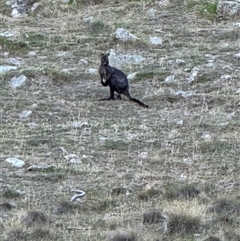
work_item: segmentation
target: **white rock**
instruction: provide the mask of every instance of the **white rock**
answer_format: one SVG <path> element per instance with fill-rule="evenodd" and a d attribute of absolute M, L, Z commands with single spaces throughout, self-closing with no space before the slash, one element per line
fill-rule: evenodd
<path fill-rule="evenodd" d="M 177 122 L 177 125 L 183 125 L 183 120 L 181 120 Z"/>
<path fill-rule="evenodd" d="M 165 82 L 174 82 L 175 81 L 174 76 L 175 75 L 170 75 L 166 77 L 164 81 Z"/>
<path fill-rule="evenodd" d="M 130 74 L 126 77 L 130 80 L 133 79 L 135 79 L 135 78 L 137 74 L 137 72 L 134 73 Z"/>
<path fill-rule="evenodd" d="M 14 36 L 14 34 L 7 31 L 6 31 L 2 33 L 0 33 L 0 36 L 7 37 L 8 38 Z"/>
<path fill-rule="evenodd" d="M 162 38 L 155 36 L 153 37 L 151 37 L 149 38 L 151 43 L 154 45 L 162 45 Z"/>
<path fill-rule="evenodd" d="M 87 17 L 83 18 L 83 22 L 87 23 L 86 22 L 92 23 L 93 21 L 94 23 L 94 17 L 92 16 Z"/>
<path fill-rule="evenodd" d="M 88 71 L 88 73 L 93 74 L 95 74 L 99 71 L 97 69 L 93 68 L 89 68 Z"/>
<path fill-rule="evenodd" d="M 19 66 L 23 64 L 25 62 L 21 59 L 23 58 L 10 58 L 6 60 L 11 64 L 16 65 L 14 66 Z"/>
<path fill-rule="evenodd" d="M 20 114 L 19 115 L 20 118 L 25 118 L 29 117 L 32 113 L 32 111 L 30 110 L 25 110 Z"/>
<path fill-rule="evenodd" d="M 80 61 L 79 62 L 86 65 L 88 64 L 88 61 L 85 59 L 80 59 Z"/>
<path fill-rule="evenodd" d="M 36 3 L 38 2 L 34 3 L 33 4 L 31 8 L 31 12 L 34 12 L 40 5 L 40 3 Z"/>
<path fill-rule="evenodd" d="M 176 63 L 180 65 L 182 65 L 186 63 L 186 61 L 181 59 L 176 59 Z"/>
<path fill-rule="evenodd" d="M 157 11 L 156 9 L 152 8 L 150 8 L 147 12 L 149 15 L 154 16 L 155 16 L 155 15 Z"/>
<path fill-rule="evenodd" d="M 231 79 L 233 77 L 230 75 L 224 74 L 226 75 L 221 75 L 220 79 L 224 80 Z"/>
<path fill-rule="evenodd" d="M 27 79 L 28 78 L 24 75 L 19 75 L 21 76 L 16 76 L 11 79 L 10 83 L 11 87 L 15 88 L 19 87 L 23 85 Z"/>
<path fill-rule="evenodd" d="M 115 37 L 120 40 L 124 42 L 130 41 L 134 41 L 138 38 L 136 36 L 132 34 L 127 30 L 122 28 L 118 28 L 115 32 Z"/>
<path fill-rule="evenodd" d="M 240 60 L 240 52 L 236 54 L 234 54 L 234 57 Z"/>
<path fill-rule="evenodd" d="M 12 14 L 12 17 L 16 18 L 20 18 L 21 17 L 26 16 L 26 14 L 22 14 L 17 10 L 19 9 L 15 8 L 12 10 L 11 16 Z"/>
<path fill-rule="evenodd" d="M 16 66 L 12 66 L 4 65 L 2 66 L 0 66 L 0 74 L 2 74 L 11 70 L 14 70 L 18 68 Z"/>
<path fill-rule="evenodd" d="M 26 125 L 31 129 L 33 129 L 39 126 L 37 125 L 39 124 L 33 123 L 27 123 Z"/>
<path fill-rule="evenodd" d="M 38 107 L 37 103 L 35 103 L 31 105 L 32 110 L 33 109 L 36 109 Z"/>
<path fill-rule="evenodd" d="M 195 79 L 195 78 L 200 70 L 199 68 L 195 67 L 194 67 L 191 72 L 189 78 L 187 78 L 187 81 L 190 83 L 196 80 Z"/>
<path fill-rule="evenodd" d="M 37 54 L 37 52 L 35 51 L 31 51 L 26 55 L 31 56 L 36 56 Z"/>
<path fill-rule="evenodd" d="M 25 162 L 17 158 L 7 158 L 5 161 L 12 164 L 12 166 L 21 168 L 22 167 L 25 165 Z"/>
<path fill-rule="evenodd" d="M 233 112 L 227 115 L 228 120 L 229 119 L 231 119 L 236 116 L 236 112 Z"/>

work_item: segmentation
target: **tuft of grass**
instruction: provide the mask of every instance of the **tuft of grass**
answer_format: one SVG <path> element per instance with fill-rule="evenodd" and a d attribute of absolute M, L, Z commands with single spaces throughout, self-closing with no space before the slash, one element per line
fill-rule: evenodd
<path fill-rule="evenodd" d="M 23 217 L 22 221 L 25 226 L 28 227 L 43 225 L 48 223 L 49 221 L 49 220 L 48 216 L 43 213 L 44 212 L 38 211 L 29 211 L 25 217 Z"/>
<path fill-rule="evenodd" d="M 111 241 L 137 241 L 137 237 L 135 233 L 133 232 L 121 231 L 117 231 L 113 233 L 108 240 Z"/>
<path fill-rule="evenodd" d="M 21 196 L 21 194 L 15 190 L 10 188 L 6 188 L 5 191 L 4 189 L 0 196 L 11 199 L 12 198 L 16 198 L 20 196 Z"/>
<path fill-rule="evenodd" d="M 67 3 L 72 4 L 73 4 L 81 6 L 87 5 L 91 5 L 92 3 L 98 5 L 96 4 L 100 4 L 104 2 L 104 0 L 71 0 Z"/>
<path fill-rule="evenodd" d="M 116 203 L 113 199 L 109 198 L 105 198 L 101 200 L 100 199 L 96 207 L 97 210 L 102 211 L 103 211 L 116 206 Z"/>
<path fill-rule="evenodd" d="M 149 225 L 157 223 L 162 223 L 165 219 L 165 218 L 162 214 L 161 212 L 157 211 L 149 211 L 151 212 L 144 213 L 143 216 L 143 224 L 149 224 Z"/>
<path fill-rule="evenodd" d="M 6 211 L 10 210 L 14 207 L 11 203 L 7 202 L 3 202 L 5 203 L 1 203 L 0 206 L 0 211 Z"/>
<path fill-rule="evenodd" d="M 103 146 L 104 149 L 119 150 L 127 150 L 129 146 L 128 142 L 126 142 L 122 140 L 106 140 Z"/>
<path fill-rule="evenodd" d="M 200 231 L 200 219 L 199 217 L 195 217 L 185 214 L 171 213 L 171 214 L 167 216 L 167 221 L 165 227 L 165 232 L 171 234 L 181 234 L 183 235 L 192 234 Z"/>
<path fill-rule="evenodd" d="M 18 228 L 11 230 L 7 235 L 6 241 L 29 241 L 36 240 L 34 241 L 51 240 L 57 240 L 52 234 L 50 230 L 43 228 L 40 227 L 35 229 L 30 233 L 25 230 Z"/>
<path fill-rule="evenodd" d="M 96 35 L 103 34 L 107 33 L 107 34 L 109 33 L 109 29 L 110 27 L 102 21 L 100 20 L 95 20 L 94 22 L 90 23 L 89 29 L 91 34 Z"/>
<path fill-rule="evenodd" d="M 209 237 L 203 240 L 204 241 L 220 241 L 222 240 L 218 238 L 213 236 L 209 236 Z"/>
<path fill-rule="evenodd" d="M 157 190 L 157 189 L 152 188 L 144 191 L 142 191 L 142 192 L 138 194 L 138 199 L 143 201 L 147 201 L 153 197 L 161 194 L 162 192 L 161 190 Z"/>
<path fill-rule="evenodd" d="M 45 69 L 44 71 L 45 75 L 49 77 L 52 81 L 57 83 L 66 82 L 71 82 L 69 81 L 73 80 L 73 75 L 69 74 L 71 73 L 64 72 L 60 69 L 56 69 L 56 68 L 54 69 Z"/>
<path fill-rule="evenodd" d="M 17 241 L 26 240 L 26 234 L 22 228 L 15 228 L 17 229 L 13 229 L 8 232 L 7 236 L 6 241 Z"/>
<path fill-rule="evenodd" d="M 32 179 L 35 181 L 50 182 L 54 182 L 56 183 L 60 181 L 65 179 L 68 176 L 64 173 L 55 173 L 51 174 L 41 175 L 32 176 Z"/>
<path fill-rule="evenodd" d="M 63 214 L 67 213 L 72 212 L 80 207 L 79 206 L 79 205 L 76 204 L 68 201 L 63 201 L 61 202 L 60 202 L 57 208 L 57 213 L 59 214 Z"/>
<path fill-rule="evenodd" d="M 185 184 L 185 185 L 178 187 L 179 186 L 167 185 L 165 188 L 165 197 L 168 199 L 192 199 L 199 195 L 200 191 L 192 184 Z"/>
<path fill-rule="evenodd" d="M 233 200 L 231 199 L 227 200 L 226 198 L 222 198 L 213 203 L 211 207 L 208 210 L 208 211 L 213 212 L 220 214 L 223 213 L 234 214 L 239 215 L 240 213 L 240 202 L 237 200 Z"/>
<path fill-rule="evenodd" d="M 0 46 L 5 49 L 6 49 L 12 53 L 19 54 L 29 49 L 29 46 L 27 42 L 21 40 L 17 40 L 8 38 L 1 36 L 0 37 Z"/>
<path fill-rule="evenodd" d="M 167 72 L 153 71 L 145 70 L 147 71 L 139 72 L 137 73 L 135 79 L 141 81 L 139 80 L 155 79 L 159 80 L 160 81 L 164 81 L 164 79 L 170 74 Z"/>
<path fill-rule="evenodd" d="M 187 1 L 187 6 L 186 4 L 187 9 L 196 11 L 201 17 L 209 19 L 214 19 L 215 15 L 217 12 L 217 6 L 218 2 L 216 0 L 212 1 L 208 0 L 203 0 L 199 1 L 195 0 L 189 0 L 191 1 Z"/>

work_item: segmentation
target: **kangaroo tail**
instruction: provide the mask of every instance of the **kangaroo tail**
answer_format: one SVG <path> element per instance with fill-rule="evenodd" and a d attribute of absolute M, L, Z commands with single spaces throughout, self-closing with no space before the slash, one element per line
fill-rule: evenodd
<path fill-rule="evenodd" d="M 141 102 L 140 100 L 130 97 L 130 100 L 145 108 L 148 108 L 149 106 Z"/>

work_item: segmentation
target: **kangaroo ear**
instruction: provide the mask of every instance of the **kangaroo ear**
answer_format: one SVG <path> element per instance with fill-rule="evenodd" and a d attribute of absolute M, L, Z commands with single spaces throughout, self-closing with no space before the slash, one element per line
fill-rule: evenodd
<path fill-rule="evenodd" d="M 103 55 L 105 54 L 101 53 L 101 57 L 105 56 Z"/>
<path fill-rule="evenodd" d="M 108 53 L 106 55 L 108 58 L 110 54 Z"/>

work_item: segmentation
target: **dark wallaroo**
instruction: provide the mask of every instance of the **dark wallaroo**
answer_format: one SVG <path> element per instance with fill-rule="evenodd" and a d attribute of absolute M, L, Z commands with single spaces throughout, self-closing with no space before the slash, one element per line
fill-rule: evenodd
<path fill-rule="evenodd" d="M 149 106 L 143 103 L 137 99 L 131 97 L 129 91 L 129 85 L 128 80 L 125 74 L 120 70 L 109 65 L 109 61 L 108 58 L 109 54 L 101 54 L 101 64 L 99 68 L 99 72 L 101 80 L 102 85 L 105 86 L 109 86 L 110 88 L 110 97 L 105 99 L 100 99 L 103 100 L 113 100 L 114 98 L 114 92 L 118 93 L 117 99 L 121 99 L 121 94 L 125 95 L 129 100 L 134 102 L 143 107 L 148 108 Z M 102 80 L 105 79 L 105 82 Z"/>

